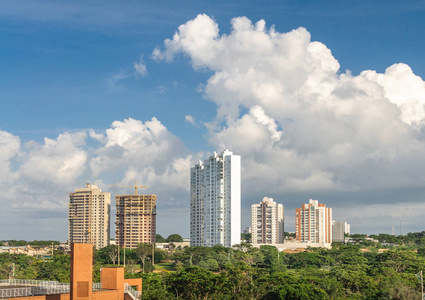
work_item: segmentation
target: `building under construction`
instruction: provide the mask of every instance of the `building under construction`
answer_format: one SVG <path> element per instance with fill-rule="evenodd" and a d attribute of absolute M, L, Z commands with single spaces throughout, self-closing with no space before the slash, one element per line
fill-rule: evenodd
<path fill-rule="evenodd" d="M 69 243 L 92 243 L 96 249 L 103 248 L 109 244 L 110 232 L 110 209 L 111 197 L 110 193 L 103 192 L 95 185 L 87 183 L 84 188 L 75 189 L 75 192 L 69 194 Z"/>
<path fill-rule="evenodd" d="M 116 241 L 119 246 L 131 249 L 136 248 L 139 243 L 155 243 L 156 227 L 156 195 L 138 195 L 136 189 L 136 194 L 124 195 L 116 195 Z"/>

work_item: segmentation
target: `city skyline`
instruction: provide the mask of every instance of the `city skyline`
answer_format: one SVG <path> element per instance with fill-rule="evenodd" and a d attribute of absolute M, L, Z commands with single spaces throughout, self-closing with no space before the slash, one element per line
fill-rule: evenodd
<path fill-rule="evenodd" d="M 144 192 L 157 195 L 157 232 L 165 236 L 174 233 L 189 237 L 190 167 L 217 150 L 230 149 L 242 157 L 242 228 L 249 226 L 251 205 L 266 195 L 285 205 L 285 231 L 295 231 L 295 218 L 292 212 L 309 198 L 317 199 L 333 208 L 335 219 L 349 222 L 353 233 L 389 233 L 402 222 L 402 233 L 422 231 L 425 224 L 420 212 L 425 208 L 425 134 L 425 69 L 423 61 L 425 2 L 375 1 L 371 3 L 329 3 L 322 1 L 271 1 L 266 3 L 227 1 L 187 1 L 186 6 L 170 1 L 161 6 L 157 3 L 106 1 L 58 3 L 49 0 L 42 3 L 19 1 L 0 2 L 0 59 L 1 63 L 0 82 L 0 229 L 0 239 L 65 239 L 67 235 L 68 192 L 89 182 L 113 194 L 111 215 L 115 214 L 115 195 L 130 192 L 109 184 L 129 185 L 136 181 L 148 187 Z"/>

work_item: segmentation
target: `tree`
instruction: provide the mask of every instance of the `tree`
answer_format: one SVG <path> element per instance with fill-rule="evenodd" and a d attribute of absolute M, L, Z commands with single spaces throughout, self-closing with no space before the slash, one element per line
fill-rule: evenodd
<path fill-rule="evenodd" d="M 251 233 L 243 233 L 242 232 L 241 237 L 242 242 L 249 243 L 251 243 L 252 235 Z"/>
<path fill-rule="evenodd" d="M 280 286 L 274 291 L 267 294 L 263 299 L 266 300 L 278 299 L 281 300 L 303 300 L 307 299 L 314 300 L 318 300 L 327 299 L 328 297 L 325 291 L 313 285 L 309 284 L 295 284 L 291 285 L 284 285 Z"/>
<path fill-rule="evenodd" d="M 183 242 L 183 238 L 178 234 L 171 234 L 171 236 L 170 234 L 166 240 L 168 242 Z"/>
<path fill-rule="evenodd" d="M 157 244 L 158 243 L 165 243 L 166 241 L 167 240 L 163 238 L 160 234 L 156 234 L 155 239 Z"/>
<path fill-rule="evenodd" d="M 185 268 L 171 275 L 167 278 L 167 282 L 169 287 L 169 291 L 173 293 L 177 298 L 182 299 L 216 299 L 219 297 L 213 297 L 214 294 L 220 291 L 220 281 L 221 277 L 201 268 L 196 266 Z"/>
<path fill-rule="evenodd" d="M 96 259 L 101 262 L 101 263 L 106 264 L 110 261 L 109 260 L 115 265 L 115 262 L 118 256 L 118 254 L 117 245 L 109 245 L 105 247 L 98 250 L 97 252 Z"/>
<path fill-rule="evenodd" d="M 142 264 L 142 268 L 144 274 L 145 271 L 145 261 L 147 256 L 151 253 L 152 249 L 152 245 L 145 243 L 140 243 L 134 251 L 134 252 L 140 260 Z"/>
<path fill-rule="evenodd" d="M 284 237 L 290 237 L 295 238 L 296 236 L 296 234 L 294 233 L 284 232 Z"/>
<path fill-rule="evenodd" d="M 167 252 L 163 250 L 159 249 L 155 249 L 154 256 L 155 263 L 159 263 L 167 259 Z"/>

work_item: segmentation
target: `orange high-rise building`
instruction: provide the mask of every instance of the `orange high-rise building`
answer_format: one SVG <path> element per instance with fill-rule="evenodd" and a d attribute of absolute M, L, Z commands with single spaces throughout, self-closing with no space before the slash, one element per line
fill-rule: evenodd
<path fill-rule="evenodd" d="M 326 205 L 318 203 L 318 201 L 310 199 L 308 204 L 303 204 L 301 208 L 297 208 L 295 214 L 296 238 L 299 242 L 322 243 L 332 243 L 332 208 L 326 208 Z"/>
<path fill-rule="evenodd" d="M 144 195 L 133 194 L 129 195 L 116 195 L 116 241 L 119 246 L 131 249 L 136 248 L 139 243 L 155 243 L 156 227 L 156 195 Z"/>

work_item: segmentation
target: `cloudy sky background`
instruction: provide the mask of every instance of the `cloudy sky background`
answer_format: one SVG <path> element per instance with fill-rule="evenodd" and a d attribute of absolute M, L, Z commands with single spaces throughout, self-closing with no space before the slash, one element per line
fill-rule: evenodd
<path fill-rule="evenodd" d="M 250 0 L 242 5 L 231 1 L 216 2 L 188 1 L 184 7 L 174 1 L 116 1 L 59 3 L 47 1 L 0 1 L 0 239 L 67 239 L 68 193 L 88 182 L 96 184 L 113 195 L 132 192 L 128 189 L 108 186 L 112 184 L 132 184 L 135 180 L 149 187 L 145 192 L 158 194 L 157 232 L 166 236 L 174 232 L 189 237 L 189 167 L 217 150 L 227 148 L 242 156 L 242 227 L 250 226 L 250 205 L 268 196 L 285 205 L 285 231 L 293 231 L 295 208 L 313 198 L 332 207 L 335 220 L 349 222 L 356 233 L 391 233 L 392 225 L 399 234 L 401 220 L 403 233 L 424 230 L 425 189 L 425 66 L 423 57 L 425 1 L 377 1 L 372 4 L 364 2 L 312 1 L 267 1 L 260 4 Z"/>

